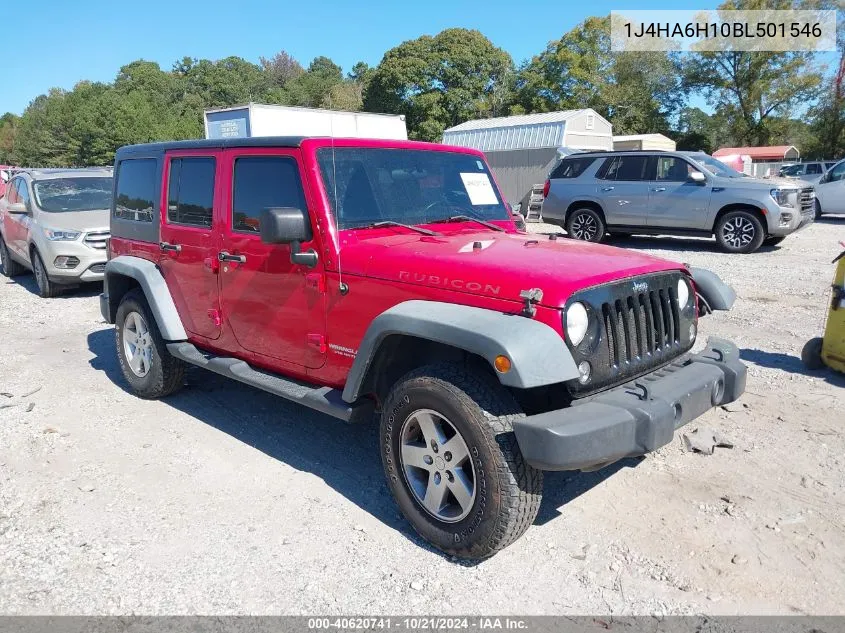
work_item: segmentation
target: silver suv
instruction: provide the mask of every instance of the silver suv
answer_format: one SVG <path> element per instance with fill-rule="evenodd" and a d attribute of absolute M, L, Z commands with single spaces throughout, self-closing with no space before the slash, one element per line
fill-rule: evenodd
<path fill-rule="evenodd" d="M 542 213 L 544 220 L 564 227 L 571 238 L 599 242 L 608 234 L 665 234 L 715 236 L 721 247 L 727 252 L 748 253 L 756 250 L 764 243 L 777 244 L 787 235 L 813 222 L 815 213 L 815 193 L 813 187 L 786 180 L 760 180 L 746 176 L 704 153 L 669 151 L 585 152 L 565 157 L 553 169 L 545 186 Z"/>
<path fill-rule="evenodd" d="M 0 261 L 5 276 L 11 277 L 30 269 L 34 272 L 41 297 L 51 297 L 58 293 L 62 286 L 75 285 L 85 282 L 102 281 L 107 255 L 106 247 L 109 236 L 109 209 L 111 204 L 113 179 L 111 169 L 86 169 L 64 170 L 47 169 L 19 171 L 7 184 L 5 195 L 0 200 Z"/>
<path fill-rule="evenodd" d="M 781 167 L 778 173 L 779 177 L 794 178 L 814 183 L 818 182 L 824 173 L 835 165 L 837 161 L 815 161 L 813 162 L 806 162 L 787 165 Z"/>

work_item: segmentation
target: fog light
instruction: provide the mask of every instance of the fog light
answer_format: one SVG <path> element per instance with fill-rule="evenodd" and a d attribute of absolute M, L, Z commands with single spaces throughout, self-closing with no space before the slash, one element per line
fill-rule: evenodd
<path fill-rule="evenodd" d="M 72 269 L 79 265 L 79 259 L 75 257 L 71 256 L 58 256 L 54 261 L 54 267 L 62 269 Z"/>
<path fill-rule="evenodd" d="M 697 330 L 696 325 L 695 323 L 691 323 L 689 327 L 689 340 L 690 342 L 694 342 L 697 334 Z"/>
<path fill-rule="evenodd" d="M 508 357 L 503 355 L 498 355 L 494 361 L 494 365 L 497 371 L 501 373 L 507 373 L 511 368 L 511 362 Z"/>
<path fill-rule="evenodd" d="M 779 222 L 779 226 L 783 227 L 787 227 L 791 223 L 793 218 L 792 214 L 786 213 L 782 213 Z"/>
<path fill-rule="evenodd" d="M 589 381 L 591 373 L 591 368 L 590 364 L 586 361 L 582 361 L 578 366 L 579 373 L 580 373 L 579 381 L 582 385 Z"/>

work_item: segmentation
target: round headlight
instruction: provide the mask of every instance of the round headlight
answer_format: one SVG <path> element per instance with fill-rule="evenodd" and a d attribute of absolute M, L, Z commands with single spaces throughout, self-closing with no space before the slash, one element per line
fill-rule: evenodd
<path fill-rule="evenodd" d="M 566 312 L 566 334 L 573 345 L 576 346 L 584 340 L 589 326 L 589 316 L 584 304 L 577 302 L 569 306 Z"/>
<path fill-rule="evenodd" d="M 690 289 L 688 284 L 685 279 L 682 278 L 678 280 L 677 291 L 679 308 L 685 308 L 690 298 Z"/>

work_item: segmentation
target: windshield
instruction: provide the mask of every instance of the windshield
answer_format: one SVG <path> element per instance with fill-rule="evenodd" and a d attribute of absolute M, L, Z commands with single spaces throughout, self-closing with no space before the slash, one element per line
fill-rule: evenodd
<path fill-rule="evenodd" d="M 485 220 L 508 220 L 508 214 L 483 160 L 468 154 L 437 151 L 371 148 L 324 148 L 318 150 L 317 157 L 332 209 L 341 230 L 388 221 L 410 224 L 424 224 L 458 215 L 464 215 Z"/>
<path fill-rule="evenodd" d="M 715 175 L 723 177 L 734 178 L 742 178 L 746 175 L 730 167 L 712 156 L 703 153 L 701 154 L 690 155 L 690 158 Z"/>
<path fill-rule="evenodd" d="M 80 177 L 78 178 L 65 178 L 36 181 L 33 186 L 34 194 L 37 205 L 40 209 L 49 212 L 66 212 L 109 209 L 111 205 L 113 179 L 109 177 Z"/>
<path fill-rule="evenodd" d="M 801 174 L 802 169 L 803 165 L 793 165 L 781 168 L 780 173 L 781 176 L 796 176 Z"/>

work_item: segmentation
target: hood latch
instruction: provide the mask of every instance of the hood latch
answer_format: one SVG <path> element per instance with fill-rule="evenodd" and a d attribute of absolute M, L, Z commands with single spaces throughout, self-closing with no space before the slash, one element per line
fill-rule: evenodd
<path fill-rule="evenodd" d="M 541 302 L 543 297 L 543 291 L 538 288 L 531 288 L 533 289 L 520 291 L 520 298 L 524 301 L 524 306 L 521 315 L 532 319 L 536 313 L 536 309 L 534 305 Z"/>

